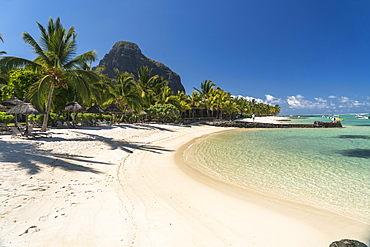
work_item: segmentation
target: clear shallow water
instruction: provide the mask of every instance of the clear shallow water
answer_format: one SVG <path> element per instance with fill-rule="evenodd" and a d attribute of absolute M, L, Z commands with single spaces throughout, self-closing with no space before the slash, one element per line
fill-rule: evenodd
<path fill-rule="evenodd" d="M 258 129 L 236 130 L 212 135 L 198 141 L 186 151 L 186 160 L 188 164 L 208 175 L 262 193 L 328 210 L 368 223 L 370 222 L 370 120 L 358 120 L 353 116 L 340 116 L 344 119 L 342 123 L 345 128 L 339 129 Z M 328 121 L 320 116 L 297 120 L 312 123 L 316 120 Z"/>

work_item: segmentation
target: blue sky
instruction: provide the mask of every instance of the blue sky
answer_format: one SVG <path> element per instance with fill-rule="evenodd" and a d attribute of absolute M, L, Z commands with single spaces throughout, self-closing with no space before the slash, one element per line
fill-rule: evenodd
<path fill-rule="evenodd" d="M 366 0 L 200 0 L 175 1 L 171 0 L 122 0 L 118 1 L 38 0 L 0 0 L 0 31 L 5 42 L 0 44 L 0 50 L 6 51 L 8 55 L 31 59 L 35 57 L 30 48 L 21 38 L 22 32 L 27 32 L 36 38 L 40 35 L 36 22 L 46 26 L 50 16 L 55 19 L 59 16 L 66 29 L 74 25 L 77 32 L 78 54 L 96 49 L 100 61 L 116 42 L 122 40 L 137 43 L 145 56 L 161 62 L 180 75 L 183 84 L 188 94 L 205 79 L 209 79 L 225 90 L 237 95 L 255 98 L 267 103 L 281 105 L 282 114 L 320 114 L 361 113 L 370 112 L 370 1 Z"/>

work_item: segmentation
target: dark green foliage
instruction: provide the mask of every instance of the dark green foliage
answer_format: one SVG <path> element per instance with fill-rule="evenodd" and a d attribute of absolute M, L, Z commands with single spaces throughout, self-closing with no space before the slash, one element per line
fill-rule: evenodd
<path fill-rule="evenodd" d="M 2 88 L 2 98 L 5 99 L 11 98 L 14 94 L 15 91 L 20 98 L 25 98 L 26 94 L 28 90 L 31 85 L 38 81 L 39 74 L 35 72 L 27 70 L 15 70 L 11 72 L 10 71 L 9 78 L 7 85 Z"/>
<path fill-rule="evenodd" d="M 13 115 L 9 115 L 4 112 L 0 112 L 0 122 L 3 123 L 10 123 L 14 118 L 14 116 Z"/>
<path fill-rule="evenodd" d="M 147 110 L 149 114 L 152 118 L 157 119 L 164 122 L 173 121 L 177 120 L 180 116 L 180 111 L 174 106 L 170 104 L 166 104 L 162 105 L 163 104 L 157 104 L 152 106 Z"/>
<path fill-rule="evenodd" d="M 252 114 L 248 113 L 243 113 L 238 116 L 240 118 L 252 118 Z"/>
<path fill-rule="evenodd" d="M 65 119 L 63 115 L 54 113 L 50 113 L 49 117 L 50 119 L 53 123 L 59 120 L 62 121 L 66 120 Z M 29 119 L 32 123 L 32 121 L 37 121 L 41 123 L 43 120 L 45 115 L 29 115 Z"/>

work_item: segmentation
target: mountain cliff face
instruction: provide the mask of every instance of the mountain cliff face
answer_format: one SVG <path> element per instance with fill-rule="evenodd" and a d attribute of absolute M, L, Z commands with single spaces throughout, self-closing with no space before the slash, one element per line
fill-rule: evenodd
<path fill-rule="evenodd" d="M 151 76 L 158 75 L 162 77 L 169 82 L 169 86 L 176 94 L 178 90 L 179 91 L 186 91 L 181 83 L 180 76 L 174 72 L 169 68 L 163 64 L 152 60 L 143 55 L 139 47 L 135 43 L 123 41 L 118 41 L 120 42 L 115 43 L 111 50 L 104 57 L 99 63 L 99 66 L 105 66 L 103 73 L 108 75 L 108 77 L 112 78 L 116 78 L 115 69 L 117 69 L 121 72 L 126 72 L 132 73 L 137 76 L 137 72 L 141 66 L 148 66 L 149 69 L 152 69 L 152 73 Z"/>

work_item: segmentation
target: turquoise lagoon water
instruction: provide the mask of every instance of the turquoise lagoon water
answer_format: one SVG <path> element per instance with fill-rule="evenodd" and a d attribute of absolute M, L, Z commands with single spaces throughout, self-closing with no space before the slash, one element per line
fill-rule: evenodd
<path fill-rule="evenodd" d="M 370 223 L 370 120 L 356 119 L 354 115 L 341 116 L 344 128 L 322 129 L 255 129 L 228 131 L 208 136 L 197 141 L 185 153 L 186 162 L 196 169 L 212 177 L 231 183 L 265 194 L 331 211 L 366 223 Z M 291 122 L 312 123 L 316 120 L 323 121 L 331 121 L 320 116 L 311 116 L 306 118 L 302 117 Z"/>

